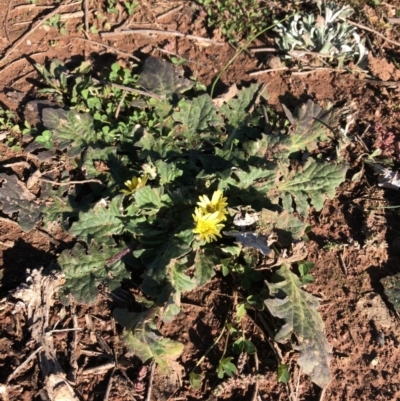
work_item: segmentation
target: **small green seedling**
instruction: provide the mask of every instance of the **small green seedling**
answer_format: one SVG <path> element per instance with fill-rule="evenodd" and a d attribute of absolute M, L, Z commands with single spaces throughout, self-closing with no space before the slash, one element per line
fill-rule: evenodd
<path fill-rule="evenodd" d="M 232 363 L 233 357 L 225 357 L 220 360 L 218 365 L 217 372 L 218 378 L 222 379 L 225 375 L 229 377 L 233 376 L 237 371 L 237 370 L 236 366 Z"/>
<path fill-rule="evenodd" d="M 42 144 L 46 149 L 51 149 L 53 146 L 52 136 L 52 132 L 50 130 L 46 130 L 44 131 L 43 131 L 41 135 L 40 135 L 35 138 L 35 142 Z"/>
<path fill-rule="evenodd" d="M 303 284 L 311 283 L 314 282 L 314 278 L 312 274 L 308 273 L 315 267 L 315 264 L 311 262 L 306 261 L 302 261 L 301 263 L 300 261 L 298 267 L 300 275 L 300 278 Z"/>

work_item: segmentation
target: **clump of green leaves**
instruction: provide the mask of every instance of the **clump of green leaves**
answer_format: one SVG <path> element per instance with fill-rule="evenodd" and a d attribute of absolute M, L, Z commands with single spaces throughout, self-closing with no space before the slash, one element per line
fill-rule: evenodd
<path fill-rule="evenodd" d="M 236 97 L 217 107 L 208 93 L 196 89 L 196 83 L 183 77 L 168 63 L 149 57 L 138 77 L 129 69 L 114 64 L 102 77 L 92 78 L 89 65 L 84 63 L 71 72 L 59 62 L 53 62 L 49 70 L 37 65 L 49 86 L 46 90 L 69 107 L 43 110 L 43 124 L 53 134 L 49 138 L 58 152 L 64 152 L 87 179 L 96 179 L 102 183 L 90 183 L 85 190 L 51 192 L 54 203 L 44 209 L 45 221 L 58 220 L 79 242 L 71 249 L 62 251 L 58 261 L 66 276 L 66 288 L 78 302 L 89 303 L 97 301 L 97 285 L 103 281 L 112 289 L 132 271 L 147 302 L 139 301 L 142 314 L 119 313 L 118 320 L 127 327 L 126 342 L 145 361 L 153 358 L 166 372 L 175 363 L 182 349 L 181 345 L 161 338 L 156 328 L 155 318 L 169 323 L 179 313 L 181 294 L 207 283 L 216 273 L 216 266 L 234 278 L 248 294 L 237 310 L 237 325 L 248 308 L 262 309 L 265 303 L 276 315 L 277 305 L 267 303 L 265 291 L 262 295 L 263 274 L 257 270 L 260 251 L 267 256 L 272 251 L 261 244 L 273 233 L 278 247 L 287 246 L 301 239 L 307 227 L 303 220 L 308 214 L 311 207 L 321 211 L 326 196 L 332 197 L 337 186 L 343 181 L 347 166 L 309 156 L 318 149 L 318 141 L 329 139 L 330 127 L 338 124 L 339 112 L 334 109 L 323 110 L 311 101 L 291 111 L 285 110 L 291 126 L 270 126 L 271 134 L 266 136 L 264 114 L 257 104 L 260 88 L 254 84 L 241 89 Z M 227 204 L 224 213 L 222 236 L 209 241 L 195 234 L 193 216 L 201 195 L 210 195 L 222 192 Z M 281 273 L 294 284 L 286 291 L 288 305 L 301 297 L 310 300 L 299 285 L 297 276 L 288 268 Z M 234 351 L 251 353 L 255 348 L 242 329 L 233 326 Z M 296 306 L 295 328 L 302 325 L 302 315 L 313 317 L 307 328 L 319 323 L 312 301 Z M 217 372 L 220 377 L 235 374 L 233 356 L 222 356 Z M 323 344 L 316 348 L 323 360 L 314 361 L 313 368 L 328 361 Z M 131 90 L 138 85 L 151 96 L 139 99 Z M 240 215 L 243 207 L 255 216 L 248 225 Z M 307 333 L 301 332 L 298 338 L 301 344 Z M 256 295 L 250 292 L 256 285 L 260 289 Z M 306 370 L 313 378 L 314 370 Z M 134 320 L 126 324 L 129 315 Z"/>
<path fill-rule="evenodd" d="M 57 13 L 48 19 L 44 22 L 44 25 L 48 27 L 52 27 L 56 29 L 60 34 L 65 35 L 67 34 L 67 31 L 65 23 L 62 20 L 61 14 Z"/>
<path fill-rule="evenodd" d="M 316 16 L 310 13 L 296 13 L 287 21 L 283 23 L 278 23 L 274 30 L 279 35 L 275 40 L 280 49 L 290 52 L 294 50 L 303 50 L 318 53 L 324 56 L 332 56 L 332 60 L 340 67 L 347 61 L 353 61 L 358 64 L 365 60 L 367 51 L 360 38 L 355 27 L 349 24 L 347 18 L 352 15 L 354 11 L 348 6 L 340 6 L 334 3 L 324 4 L 323 10 L 320 1 L 317 3 L 320 13 Z"/>
<path fill-rule="evenodd" d="M 231 42 L 235 44 L 241 40 L 248 38 L 260 32 L 268 26 L 268 19 L 270 12 L 266 5 L 260 4 L 259 0 L 197 0 L 205 9 L 208 15 L 207 22 L 210 27 L 220 29 L 222 34 Z"/>

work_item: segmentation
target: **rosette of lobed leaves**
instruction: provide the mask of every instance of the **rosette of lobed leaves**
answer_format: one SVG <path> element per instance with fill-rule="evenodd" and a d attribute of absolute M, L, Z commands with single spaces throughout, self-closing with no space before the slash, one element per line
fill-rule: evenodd
<path fill-rule="evenodd" d="M 354 10 L 348 6 L 344 6 L 340 7 L 335 4 L 325 4 L 323 11 L 320 2 L 318 2 L 319 14 L 316 18 L 313 14 L 296 14 L 284 23 L 278 23 L 274 31 L 280 35 L 275 39 L 279 48 L 288 52 L 288 57 L 291 58 L 290 52 L 297 50 L 301 50 L 318 53 L 322 55 L 330 55 L 337 63 L 338 67 L 342 67 L 344 62 L 352 60 L 357 66 L 366 59 L 367 51 L 356 31 L 356 28 L 348 23 L 347 18 L 353 14 Z"/>

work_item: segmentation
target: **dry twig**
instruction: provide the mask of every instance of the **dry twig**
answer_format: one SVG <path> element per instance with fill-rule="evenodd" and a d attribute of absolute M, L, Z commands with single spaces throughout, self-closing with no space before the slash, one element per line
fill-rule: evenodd
<path fill-rule="evenodd" d="M 89 43 L 103 47 L 108 49 L 116 53 L 121 55 L 135 60 L 136 61 L 140 62 L 141 60 L 138 58 L 130 54 L 119 50 L 114 48 L 114 47 L 106 45 L 102 43 L 92 40 L 87 39 L 80 37 L 74 37 L 71 39 L 76 39 Z"/>
<path fill-rule="evenodd" d="M 39 352 L 42 350 L 43 346 L 39 346 L 36 350 L 31 353 L 28 358 L 11 373 L 8 377 L 6 381 L 6 383 L 8 383 L 22 370 L 26 367 L 29 363 L 37 354 Z"/>
<path fill-rule="evenodd" d="M 44 182 L 49 183 L 55 185 L 63 186 L 80 184 L 84 184 L 92 182 L 102 184 L 100 185 L 104 185 L 102 181 L 98 179 L 91 179 L 79 181 L 58 182 L 57 182 L 40 177 L 39 179 Z"/>
<path fill-rule="evenodd" d="M 70 312 L 73 324 L 73 329 L 74 327 L 72 342 L 70 352 L 70 365 L 71 367 L 68 373 L 68 379 L 72 382 L 76 382 L 76 377 L 78 370 L 78 365 L 77 360 L 78 362 L 79 355 L 77 355 L 78 349 L 78 338 L 77 331 L 79 330 L 78 323 L 78 319 L 76 313 L 76 303 L 70 298 Z"/>
<path fill-rule="evenodd" d="M 220 42 L 210 39 L 183 33 L 176 31 L 165 30 L 151 29 L 131 29 L 133 30 L 128 30 L 109 32 L 104 32 L 100 33 L 100 36 L 105 39 L 114 36 L 120 36 L 132 34 L 139 34 L 144 35 L 153 34 L 166 35 L 178 37 L 183 37 L 188 39 L 212 44 L 224 47 L 225 43 Z"/>
<path fill-rule="evenodd" d="M 145 401 L 149 401 L 151 400 L 151 396 L 153 381 L 155 369 L 156 364 L 154 362 L 151 367 L 151 369 L 149 381 L 147 395 Z"/>
<path fill-rule="evenodd" d="M 158 20 L 168 16 L 174 13 L 179 11 L 183 8 L 183 4 L 181 5 L 180 5 L 171 9 L 168 11 L 157 16 L 156 15 L 156 20 Z"/>
<path fill-rule="evenodd" d="M 86 35 L 90 34 L 89 33 L 89 8 L 88 4 L 89 0 L 84 0 L 84 22 Z"/>
<path fill-rule="evenodd" d="M 372 33 L 382 38 L 389 43 L 400 47 L 400 43 L 396 41 L 389 39 L 383 34 L 373 29 L 361 24 L 348 20 L 346 20 L 348 23 L 359 28 Z"/>
<path fill-rule="evenodd" d="M 272 72 L 280 71 L 284 71 L 289 69 L 289 67 L 278 67 L 280 68 L 276 68 L 270 69 L 257 71 L 250 73 L 249 72 L 249 76 L 256 76 Z"/>

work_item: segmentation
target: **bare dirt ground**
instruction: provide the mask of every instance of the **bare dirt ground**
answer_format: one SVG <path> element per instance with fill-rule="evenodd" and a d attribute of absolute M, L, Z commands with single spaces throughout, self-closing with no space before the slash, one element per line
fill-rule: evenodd
<path fill-rule="evenodd" d="M 192 390 L 186 376 L 221 332 L 231 300 L 232 290 L 218 275 L 208 284 L 183 298 L 182 311 L 173 322 L 159 327 L 163 334 L 186 344 L 180 361 L 185 369 L 177 380 L 163 378 L 128 353 L 121 339 L 122 329 L 116 326 L 111 311 L 117 305 L 104 295 L 93 308 L 77 305 L 72 312 L 58 301 L 54 303 L 49 320 L 54 324 L 59 321 L 61 327 L 80 327 L 76 340 L 69 331 L 59 332 L 54 339 L 58 358 L 72 386 L 82 400 L 126 400 L 145 399 L 148 393 L 148 382 L 152 382 L 151 400 L 320 400 L 338 401 L 361 400 L 400 400 L 400 334 L 398 317 L 384 297 L 379 279 L 400 272 L 400 222 L 397 209 L 383 209 L 382 205 L 399 205 L 400 195 L 396 190 L 378 188 L 374 173 L 367 167 L 357 180 L 351 180 L 364 167 L 359 156 L 371 150 L 379 135 L 378 126 L 400 138 L 399 99 L 399 72 L 391 62 L 398 60 L 399 48 L 378 37 L 379 49 L 370 61 L 370 70 L 378 81 L 369 81 L 360 74 L 327 70 L 297 75 L 285 72 L 273 72 L 253 77 L 248 74 L 261 66 L 264 59 L 245 52 L 227 69 L 218 88 L 220 92 L 234 83 L 238 85 L 256 81 L 267 84 L 270 106 L 281 112 L 281 102 L 291 108 L 301 101 L 312 99 L 322 104 L 332 102 L 350 108 L 356 120 L 351 133 L 361 139 L 347 144 L 345 156 L 351 167 L 346 181 L 337 191 L 335 199 L 327 201 L 322 211 L 312 214 L 308 260 L 317 263 L 313 274 L 316 280 L 306 288 L 321 299 L 321 312 L 328 340 L 333 348 L 331 367 L 333 380 L 323 393 L 296 366 L 296 352 L 282 346 L 283 359 L 292 371 L 291 388 L 277 382 L 274 352 L 262 323 L 257 316 L 244 322 L 258 350 L 258 373 L 264 375 L 257 388 L 251 383 L 244 387 L 223 389 L 218 396 L 212 393 L 218 383 L 214 372 L 201 391 Z M 0 7 L 0 101 L 22 117 L 25 103 L 38 97 L 35 83 L 40 79 L 32 63 L 44 64 L 51 59 L 69 60 L 90 59 L 100 67 L 118 60 L 126 62 L 126 57 L 100 45 L 105 45 L 143 60 L 149 55 L 165 57 L 163 50 L 178 54 L 188 60 L 184 67 L 187 75 L 193 75 L 207 86 L 237 51 L 227 44 L 221 46 L 169 35 L 117 35 L 105 38 L 93 33 L 86 37 L 76 29 L 84 19 L 71 17 L 66 22 L 68 34 L 63 36 L 53 28 L 47 29 L 38 24 L 53 8 L 35 7 L 22 0 L 2 0 Z M 60 230 L 50 236 L 37 228 L 25 234 L 14 221 L 3 215 L 0 220 L 0 265 L 2 269 L 0 327 L 0 368 L 1 397 L 6 401 L 46 400 L 38 362 L 35 357 L 28 359 L 36 347 L 25 327 L 24 312 L 18 309 L 16 298 L 5 298 L 25 280 L 25 271 L 50 266 L 70 238 Z M 209 37 L 204 12 L 192 2 L 147 0 L 139 8 L 130 22 L 131 27 L 174 30 L 202 37 Z M 30 155 L 23 151 L 14 153 L 4 144 L 0 144 L 0 162 L 2 166 L 13 162 L 30 160 Z M 61 13 L 82 11 L 80 2 L 55 2 L 48 0 L 39 4 L 60 7 Z M 202 364 L 203 371 L 212 370 L 219 360 L 213 350 Z M 1 170 L 26 178 L 29 172 L 17 165 Z M 70 358 L 71 344 L 76 341 L 78 354 L 75 374 Z M 102 7 L 101 2 L 88 1 L 91 16 Z M 128 16 L 119 11 L 114 24 L 123 23 Z M 397 1 L 384 8 L 388 13 L 400 7 Z M 254 359 L 247 361 L 247 373 L 254 372 Z M 392 40 L 400 40 L 400 35 L 394 29 L 390 33 Z M 16 375 L 9 377 L 25 361 L 29 362 Z M 215 30 L 213 40 L 223 42 L 222 36 Z M 177 12 L 163 16 L 168 10 L 181 5 Z M 396 163 L 400 155 L 394 150 L 391 156 Z M 109 365 L 116 354 L 119 364 Z M 379 18 L 366 6 L 371 18 Z M 123 297 L 130 291 L 121 289 Z"/>

